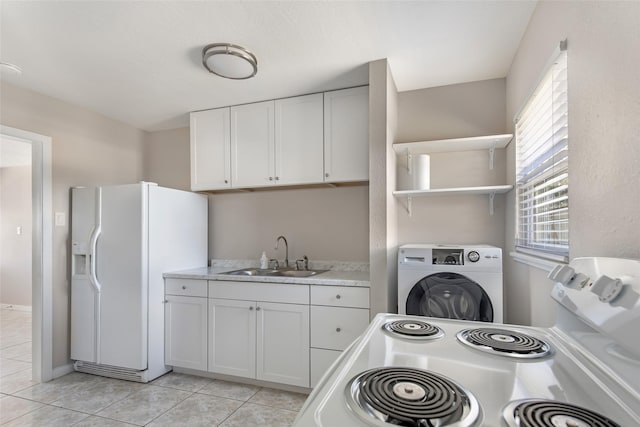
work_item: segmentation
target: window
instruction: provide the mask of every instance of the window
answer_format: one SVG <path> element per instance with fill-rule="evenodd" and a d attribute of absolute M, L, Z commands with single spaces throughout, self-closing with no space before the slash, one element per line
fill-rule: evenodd
<path fill-rule="evenodd" d="M 567 67 L 566 42 L 562 42 L 560 51 L 516 120 L 515 128 L 516 138 L 516 173 L 517 207 L 516 250 L 527 252 L 533 252 L 537 255 L 550 257 L 567 261 L 569 249 L 568 134 Z"/>

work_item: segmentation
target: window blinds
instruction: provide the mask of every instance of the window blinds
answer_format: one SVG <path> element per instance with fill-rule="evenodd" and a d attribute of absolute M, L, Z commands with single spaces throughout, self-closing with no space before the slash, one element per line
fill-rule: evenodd
<path fill-rule="evenodd" d="M 567 57 L 565 49 L 556 58 L 516 121 L 516 164 L 517 214 L 516 247 L 534 250 L 567 258 L 569 246 L 568 140 Z"/>

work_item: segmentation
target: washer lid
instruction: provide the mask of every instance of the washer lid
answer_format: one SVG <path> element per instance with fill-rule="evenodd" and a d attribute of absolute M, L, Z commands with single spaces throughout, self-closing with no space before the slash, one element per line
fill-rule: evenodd
<path fill-rule="evenodd" d="M 461 274 L 449 272 L 438 272 L 425 277 L 416 283 L 409 293 L 406 303 L 406 314 L 444 318 L 476 321 L 493 322 L 493 309 L 491 301 L 484 289 L 477 283 Z"/>

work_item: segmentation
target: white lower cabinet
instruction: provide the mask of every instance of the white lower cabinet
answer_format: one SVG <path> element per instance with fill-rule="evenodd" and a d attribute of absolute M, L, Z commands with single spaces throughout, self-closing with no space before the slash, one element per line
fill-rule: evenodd
<path fill-rule="evenodd" d="M 333 363 L 340 355 L 342 351 L 311 348 L 310 353 L 311 358 L 310 387 L 315 387 L 318 383 L 324 374 L 330 367 Z"/>
<path fill-rule="evenodd" d="M 259 302 L 257 309 L 257 348 L 256 363 L 257 367 L 256 378 L 262 380 L 307 387 L 309 387 L 309 305 L 271 303 Z"/>
<path fill-rule="evenodd" d="M 200 297 L 165 295 L 165 364 L 172 366 L 201 370 L 207 370 L 207 299 Z"/>
<path fill-rule="evenodd" d="M 209 360 L 208 371 L 218 373 L 304 387 L 309 387 L 309 330 L 310 326 L 308 286 L 258 283 L 230 283 L 210 281 L 209 296 L 222 296 L 226 298 L 209 298 Z M 256 294 L 271 301 L 258 301 L 227 299 Z"/>
<path fill-rule="evenodd" d="M 365 288 L 330 286 L 311 286 L 311 360 L 311 387 L 315 387 L 322 376 L 340 354 L 365 330 L 369 323 L 369 289 Z"/>
<path fill-rule="evenodd" d="M 209 332 L 208 371 L 213 372 L 249 378 L 255 378 L 256 370 L 256 303 L 252 301 L 244 301 L 220 299 L 209 299 Z"/>
<path fill-rule="evenodd" d="M 315 387 L 322 376 L 343 351 L 365 330 L 369 322 L 369 288 L 358 287 L 226 281 L 193 279 L 165 279 L 165 363 L 171 366 L 303 387 Z"/>

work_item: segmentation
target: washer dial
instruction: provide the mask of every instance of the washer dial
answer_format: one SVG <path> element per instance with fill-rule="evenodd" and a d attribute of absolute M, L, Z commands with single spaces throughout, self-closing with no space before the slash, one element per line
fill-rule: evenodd
<path fill-rule="evenodd" d="M 467 255 L 467 256 L 470 261 L 475 263 L 476 262 L 480 259 L 480 256 L 478 252 L 476 251 L 470 251 Z"/>

